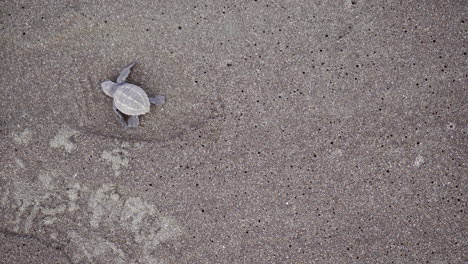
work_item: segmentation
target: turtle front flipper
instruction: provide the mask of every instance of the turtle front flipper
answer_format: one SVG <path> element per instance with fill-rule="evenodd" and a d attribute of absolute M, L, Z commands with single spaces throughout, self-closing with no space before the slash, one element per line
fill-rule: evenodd
<path fill-rule="evenodd" d="M 133 128 L 138 127 L 139 123 L 139 119 L 138 116 L 134 115 L 136 116 L 130 116 L 128 119 L 128 127 Z"/>
<path fill-rule="evenodd" d="M 149 99 L 150 103 L 157 105 L 165 104 L 166 100 L 165 96 L 157 96 L 153 97 L 150 97 Z"/>
<path fill-rule="evenodd" d="M 124 83 L 129 74 L 131 69 L 135 64 L 136 63 L 133 63 L 128 65 L 124 68 L 123 68 L 119 75 L 117 79 L 117 84 L 121 84 Z"/>
<path fill-rule="evenodd" d="M 120 111 L 116 108 L 115 103 L 113 103 L 113 108 L 114 112 L 118 115 L 120 123 L 121 123 L 121 125 L 125 128 L 129 127 L 126 121 L 125 120 L 125 119 Z"/>

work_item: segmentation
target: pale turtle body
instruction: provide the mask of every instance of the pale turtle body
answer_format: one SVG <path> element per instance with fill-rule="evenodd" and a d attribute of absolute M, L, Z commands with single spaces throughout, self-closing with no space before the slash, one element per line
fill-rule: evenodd
<path fill-rule="evenodd" d="M 121 71 L 116 83 L 111 81 L 105 81 L 101 83 L 102 90 L 109 96 L 114 98 L 113 108 L 118 117 L 123 127 L 137 127 L 139 124 L 138 116 L 148 113 L 150 110 L 150 103 L 158 105 L 158 104 L 165 104 L 165 96 L 148 97 L 144 90 L 135 85 L 127 83 L 125 81 L 130 72 L 130 70 L 134 65 L 134 63 L 127 66 Z M 124 117 L 123 114 L 129 116 L 127 122 Z"/>

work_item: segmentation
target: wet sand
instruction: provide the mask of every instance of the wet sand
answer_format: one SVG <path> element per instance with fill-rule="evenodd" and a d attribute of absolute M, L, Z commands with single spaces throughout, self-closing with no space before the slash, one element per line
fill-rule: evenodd
<path fill-rule="evenodd" d="M 0 13 L 0 156 L 0 263 L 234 263 L 461 263 L 466 260 L 467 128 L 467 80 L 466 5 L 461 1 L 404 2 L 396 1 L 254 1 L 100 1 L 100 5 L 87 1 L 31 1 L 3 3 Z M 101 92 L 100 83 L 105 80 L 115 80 L 122 66 L 137 62 L 127 81 L 143 88 L 150 96 L 164 94 L 168 101 L 142 116 L 137 129 L 122 129 L 112 108 L 112 99 Z"/>

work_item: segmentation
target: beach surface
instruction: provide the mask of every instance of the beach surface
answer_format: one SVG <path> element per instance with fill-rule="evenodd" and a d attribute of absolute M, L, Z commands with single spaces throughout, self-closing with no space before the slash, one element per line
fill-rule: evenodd
<path fill-rule="evenodd" d="M 0 17 L 0 263 L 144 264 L 165 263 L 463 263 L 467 261 L 467 168 L 468 7 L 465 1 L 265 0 L 227 1 L 3 1 Z M 100 85 L 105 80 L 115 81 L 121 69 L 129 63 L 136 63 L 127 81 L 143 88 L 149 96 L 165 95 L 168 101 L 140 117 L 140 127 L 124 130 L 112 109 L 112 99 L 102 92 Z"/>

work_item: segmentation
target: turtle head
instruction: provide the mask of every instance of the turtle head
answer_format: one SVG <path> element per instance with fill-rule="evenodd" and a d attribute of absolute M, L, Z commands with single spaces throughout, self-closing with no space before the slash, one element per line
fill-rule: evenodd
<path fill-rule="evenodd" d="M 111 97 L 113 97 L 116 90 L 117 90 L 118 86 L 117 84 L 111 81 L 105 81 L 101 83 L 101 85 L 102 89 L 105 94 Z"/>

